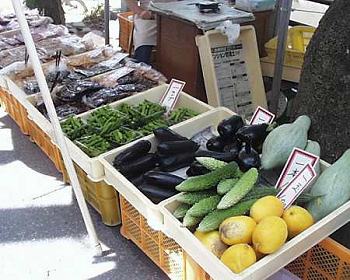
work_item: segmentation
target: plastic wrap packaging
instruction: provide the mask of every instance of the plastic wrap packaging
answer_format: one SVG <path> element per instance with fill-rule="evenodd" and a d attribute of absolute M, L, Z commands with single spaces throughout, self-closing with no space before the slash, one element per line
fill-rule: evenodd
<path fill-rule="evenodd" d="M 127 67 L 122 67 L 120 68 L 115 70 L 98 76 L 91 79 L 92 80 L 97 82 L 106 87 L 111 88 L 115 87 L 118 83 L 117 81 L 122 77 L 123 77 L 134 71 L 134 69 Z"/>
<path fill-rule="evenodd" d="M 250 12 L 256 12 L 263 11 L 272 10 L 275 8 L 276 0 L 236 0 L 235 7 L 235 8 Z"/>
<path fill-rule="evenodd" d="M 120 92 L 117 88 L 105 88 L 96 92 L 85 95 L 82 99 L 83 103 L 89 107 L 90 108 L 96 108 L 109 103 L 113 102 L 131 95 L 131 93 Z"/>
<path fill-rule="evenodd" d="M 64 102 L 76 102 L 81 100 L 84 95 L 95 92 L 103 88 L 103 86 L 96 82 L 89 81 L 83 80 L 78 80 L 78 81 L 64 85 L 56 94 L 56 98 L 61 101 Z"/>
<path fill-rule="evenodd" d="M 126 64 L 127 67 L 137 70 L 137 72 L 141 73 L 144 77 L 148 79 L 156 82 L 160 84 L 165 83 L 167 82 L 167 78 L 161 73 L 158 71 L 154 69 L 149 65 L 141 62 L 142 63 L 136 63 L 132 61 L 128 61 Z"/>

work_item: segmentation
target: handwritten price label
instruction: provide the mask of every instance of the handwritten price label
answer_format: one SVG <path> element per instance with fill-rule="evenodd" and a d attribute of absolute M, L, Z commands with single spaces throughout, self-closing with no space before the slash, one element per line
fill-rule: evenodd
<path fill-rule="evenodd" d="M 259 106 L 258 106 L 254 113 L 254 114 L 249 124 L 252 125 L 267 123 L 268 124 L 272 124 L 273 120 L 275 119 L 275 115 L 267 110 Z"/>
<path fill-rule="evenodd" d="M 284 205 L 285 209 L 291 206 L 292 204 L 298 197 L 307 187 L 313 180 L 317 175 L 315 170 L 313 166 L 309 164 L 307 164 L 299 173 L 289 184 L 289 185 L 280 191 L 277 196 L 282 202 Z"/>
<path fill-rule="evenodd" d="M 179 95 L 184 87 L 186 83 L 182 81 L 174 79 L 172 79 L 167 89 L 160 102 L 160 105 L 164 106 L 166 109 L 166 111 L 167 113 L 171 111 L 174 107 L 179 97 Z"/>
<path fill-rule="evenodd" d="M 313 167 L 316 167 L 315 166 L 319 160 L 319 157 L 298 148 L 294 148 L 288 159 L 288 160 L 284 167 L 275 187 L 278 189 L 283 189 L 288 186 L 293 179 L 300 173 L 307 164 L 309 164 Z"/>

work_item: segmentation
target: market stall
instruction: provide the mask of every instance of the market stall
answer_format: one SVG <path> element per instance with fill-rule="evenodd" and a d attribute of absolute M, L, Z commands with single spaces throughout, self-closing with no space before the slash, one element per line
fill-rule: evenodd
<path fill-rule="evenodd" d="M 314 123 L 307 114 L 283 124 L 268 110 L 259 62 L 259 51 L 253 26 L 234 27 L 239 31 L 233 42 L 219 30 L 207 30 L 217 26 L 217 20 L 198 23 L 207 31 L 202 34 L 198 26 L 178 18 L 175 12 L 170 16 L 164 12 L 167 4 L 157 6 L 158 29 L 157 66 L 161 73 L 149 66 L 129 60 L 126 55 L 110 47 L 96 44 L 98 37 L 72 38 L 64 32 L 55 32 L 34 44 L 32 36 L 45 34 L 54 27 L 49 24 L 39 33 L 28 27 L 20 1 L 13 0 L 22 36 L 15 50 L 20 49 L 3 67 L 0 99 L 10 115 L 18 124 L 53 161 L 73 187 L 94 247 L 101 254 L 101 248 L 85 203 L 84 198 L 100 213 L 103 223 L 110 226 L 121 223 L 121 234 L 133 242 L 172 279 L 200 280 L 265 279 L 273 275 L 279 279 L 315 279 L 312 275 L 322 275 L 323 279 L 349 279 L 350 252 L 326 238 L 349 221 L 350 207 L 349 163 L 350 150 L 345 151 L 332 165 L 321 159 L 320 139 L 309 139 Z M 245 23 L 252 19 L 252 13 L 233 10 L 225 18 L 237 23 Z M 20 37 L 18 32 L 10 34 L 0 33 L 0 41 L 5 43 L 0 55 L 8 56 L 7 38 Z M 278 46 L 276 69 L 282 65 L 281 42 L 275 42 Z M 330 270 L 328 262 L 330 257 L 338 260 Z M 161 72 L 168 78 L 177 78 L 186 81 L 167 80 Z M 35 47 L 41 46 L 43 53 L 39 55 Z M 55 40 L 48 44 L 41 44 L 46 40 Z M 287 36 L 281 30 L 279 37 Z M 208 97 L 209 105 L 202 101 Z"/>

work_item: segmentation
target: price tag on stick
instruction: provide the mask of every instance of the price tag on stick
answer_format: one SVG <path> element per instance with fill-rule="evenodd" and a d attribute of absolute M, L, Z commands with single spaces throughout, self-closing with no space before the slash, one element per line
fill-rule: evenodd
<path fill-rule="evenodd" d="M 311 164 L 307 164 L 298 174 L 289 184 L 288 186 L 284 188 L 278 193 L 277 197 L 281 200 L 284 205 L 285 209 L 291 206 L 292 204 L 298 197 L 307 187 L 313 180 L 317 175 L 315 170 L 313 166 Z"/>
<path fill-rule="evenodd" d="M 298 148 L 294 148 L 287 161 L 287 162 L 284 167 L 275 187 L 278 189 L 283 189 L 288 186 L 293 179 L 300 173 L 307 164 L 309 164 L 313 167 L 316 167 L 315 166 L 319 160 L 319 157 Z"/>
<path fill-rule="evenodd" d="M 259 106 L 258 106 L 254 113 L 254 114 L 249 124 L 252 125 L 261 124 L 263 123 L 272 124 L 273 120 L 275 119 L 275 115 L 267 110 Z"/>
<path fill-rule="evenodd" d="M 184 87 L 186 83 L 182 81 L 174 79 L 172 79 L 169 85 L 160 102 L 160 105 L 165 107 L 166 108 L 166 112 L 169 113 L 174 107 L 179 97 L 179 95 Z"/>

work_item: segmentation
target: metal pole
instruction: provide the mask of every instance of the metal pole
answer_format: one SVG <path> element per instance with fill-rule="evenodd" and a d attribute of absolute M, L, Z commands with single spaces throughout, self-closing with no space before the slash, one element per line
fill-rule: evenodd
<path fill-rule="evenodd" d="M 109 45 L 110 41 L 109 39 L 110 37 L 109 27 L 110 17 L 110 11 L 109 0 L 105 0 L 104 10 L 105 28 L 105 45 Z"/>
<path fill-rule="evenodd" d="M 95 250 L 96 255 L 102 255 L 102 248 L 98 238 L 87 207 L 78 179 L 76 172 L 67 147 L 55 109 L 45 77 L 41 65 L 29 27 L 24 14 L 21 0 L 12 0 L 12 4 L 16 13 L 24 40 L 34 71 L 49 117 L 54 129 L 54 135 L 60 149 L 63 159 L 66 168 L 76 197 L 86 226 L 87 231 Z"/>
<path fill-rule="evenodd" d="M 278 26 L 277 45 L 277 49 L 275 63 L 274 75 L 272 89 L 272 97 L 271 104 L 269 109 L 276 114 L 278 110 L 278 104 L 280 96 L 281 80 L 282 82 L 283 64 L 284 58 L 287 39 L 288 29 L 292 5 L 292 0 L 281 0 L 279 13 L 278 20 L 279 18 Z"/>

